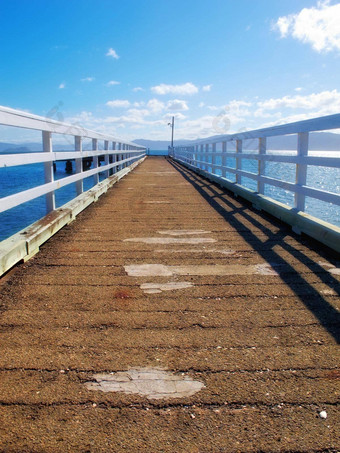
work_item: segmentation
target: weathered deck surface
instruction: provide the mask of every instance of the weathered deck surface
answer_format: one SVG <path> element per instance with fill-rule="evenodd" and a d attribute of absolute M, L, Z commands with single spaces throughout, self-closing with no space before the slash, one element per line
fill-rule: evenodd
<path fill-rule="evenodd" d="M 339 276 L 335 260 L 309 241 L 299 241 L 287 228 L 225 194 L 216 186 L 183 169 L 179 171 L 164 158 L 148 159 L 46 244 L 35 258 L 15 270 L 1 286 L 0 407 L 0 450 L 18 452 L 121 452 L 182 452 L 293 451 L 340 451 L 339 380 L 338 319 L 339 297 Z M 204 383 L 206 387 L 191 397 L 151 400 L 138 395 L 87 390 L 83 383 L 94 378 L 93 373 L 122 371 L 138 367 L 160 367 L 189 376 Z M 169 275 L 128 276 L 124 265 L 162 264 L 158 271 Z M 185 281 L 191 287 L 148 294 L 139 285 Z M 158 268 L 150 266 L 134 270 L 157 275 Z M 124 241 L 132 238 L 158 238 L 142 242 Z M 325 420 L 318 416 L 322 409 L 329 415 Z M 162 243 L 165 238 L 175 239 L 171 244 Z"/>

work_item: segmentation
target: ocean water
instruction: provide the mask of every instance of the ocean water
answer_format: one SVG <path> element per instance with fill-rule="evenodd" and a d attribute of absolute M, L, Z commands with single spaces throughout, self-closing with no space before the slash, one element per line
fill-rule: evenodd
<path fill-rule="evenodd" d="M 0 204 L 3 197 L 19 192 L 44 183 L 44 164 L 33 164 L 16 167 L 0 168 Z M 3 240 L 41 218 L 46 214 L 45 207 L 45 197 L 43 196 L 0 214 L 0 240 Z M 340 193 L 340 169 L 309 166 L 307 174 L 307 185 L 314 188 L 318 188 L 335 193 Z M 306 212 L 340 227 L 340 206 L 327 203 L 306 197 Z M 272 162 L 267 162 L 265 175 L 289 182 L 295 182 L 295 165 L 291 164 Z M 264 194 L 290 206 L 294 205 L 294 197 L 293 193 L 282 189 L 266 185 Z M 71 184 L 56 191 L 56 204 L 58 208 L 76 196 L 75 184 Z M 257 162 L 243 158 L 242 169 L 257 174 Z M 56 167 L 55 180 L 66 177 L 65 168 L 65 162 L 57 162 Z M 242 176 L 242 184 L 251 189 L 256 190 L 256 181 Z M 340 157 L 340 152 L 310 152 L 310 155 L 321 155 L 325 157 Z M 84 179 L 84 190 L 89 190 L 93 185 L 93 177 Z M 235 159 L 230 158 L 226 161 L 228 166 L 235 167 Z M 235 176 L 229 173 L 225 176 L 233 182 Z M 100 174 L 100 179 L 104 179 L 104 174 Z M 216 157 L 216 164 L 220 159 Z M 285 154 L 294 152 L 286 151 Z M 221 174 L 217 169 L 216 174 Z"/>

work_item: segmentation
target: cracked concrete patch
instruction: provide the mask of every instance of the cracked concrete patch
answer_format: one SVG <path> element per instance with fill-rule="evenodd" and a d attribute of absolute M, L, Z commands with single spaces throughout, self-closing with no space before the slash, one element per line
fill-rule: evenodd
<path fill-rule="evenodd" d="M 197 275 L 195 276 L 204 275 L 218 276 L 235 275 L 249 275 L 253 274 L 270 275 L 276 276 L 279 275 L 271 266 L 268 262 L 263 264 L 253 265 L 240 265 L 236 264 L 232 265 L 197 265 L 175 266 L 169 266 L 161 264 L 126 265 L 124 268 L 128 275 L 134 277 L 147 277 L 154 276 L 152 277 L 182 275 Z"/>
<path fill-rule="evenodd" d="M 273 268 L 276 266 L 269 263 L 262 263 L 264 264 L 259 264 L 254 266 L 257 272 L 256 273 L 263 275 L 270 275 L 277 276 L 280 274 Z"/>
<path fill-rule="evenodd" d="M 136 171 L 134 172 L 135 176 L 137 174 L 143 175 L 141 174 L 149 174 L 163 176 L 165 176 L 172 175 L 170 176 L 177 175 L 177 173 L 173 171 Z"/>
<path fill-rule="evenodd" d="M 105 392 L 122 392 L 128 394 L 137 394 L 145 397 L 149 399 L 160 399 L 181 398 L 188 397 L 193 395 L 205 387 L 203 383 L 183 374 L 177 375 L 164 369 L 156 368 L 132 368 L 131 370 L 107 374 L 95 374 L 93 377 L 96 382 L 86 382 L 85 385 L 88 390 L 99 390 Z"/>
<path fill-rule="evenodd" d="M 340 275 L 340 268 L 337 268 L 333 267 L 335 268 L 331 268 L 327 271 L 334 275 Z"/>
<path fill-rule="evenodd" d="M 321 261 L 319 261 L 318 264 L 323 267 L 325 268 L 325 270 L 334 275 L 340 275 L 340 268 L 338 268 L 332 264 L 327 262 Z"/>
<path fill-rule="evenodd" d="M 168 201 L 144 201 L 144 204 L 170 204 L 170 202 Z"/>
<path fill-rule="evenodd" d="M 206 249 L 204 246 L 202 249 L 192 248 L 171 249 L 157 249 L 153 252 L 158 253 L 202 253 L 206 254 L 211 253 L 215 255 L 217 253 L 224 255 L 233 255 L 237 252 L 231 249 L 216 249 L 214 248 L 210 249 Z"/>
<path fill-rule="evenodd" d="M 157 233 L 164 235 L 176 236 L 195 235 L 211 233 L 211 231 L 199 230 L 159 230 L 161 231 L 157 231 Z"/>
<path fill-rule="evenodd" d="M 174 275 L 169 266 L 159 264 L 144 264 L 140 265 L 128 265 L 124 266 L 126 273 L 130 276 L 138 277 L 143 276 L 170 276 Z"/>
<path fill-rule="evenodd" d="M 171 291 L 190 288 L 194 286 L 191 282 L 170 282 L 166 283 L 145 283 L 140 285 L 140 287 L 143 291 L 144 293 L 149 294 L 155 294 L 160 293 L 164 291 Z"/>
<path fill-rule="evenodd" d="M 122 241 L 127 242 L 136 242 L 148 244 L 175 244 L 179 245 L 180 244 L 192 244 L 213 243 L 217 241 L 212 238 L 172 238 L 160 237 L 162 238 L 156 237 L 141 237 L 139 238 L 129 238 Z"/>

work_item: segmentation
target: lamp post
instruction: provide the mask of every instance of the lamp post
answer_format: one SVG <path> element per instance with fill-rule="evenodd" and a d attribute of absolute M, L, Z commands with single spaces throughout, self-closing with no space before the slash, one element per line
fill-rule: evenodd
<path fill-rule="evenodd" d="M 172 130 L 171 139 L 171 148 L 173 148 L 173 144 L 174 130 L 174 116 L 172 116 L 172 122 L 167 124 L 171 127 Z"/>

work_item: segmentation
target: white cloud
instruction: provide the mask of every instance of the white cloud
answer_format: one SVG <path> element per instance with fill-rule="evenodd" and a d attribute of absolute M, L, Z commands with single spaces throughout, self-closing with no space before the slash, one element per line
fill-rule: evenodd
<path fill-rule="evenodd" d="M 280 17 L 275 23 L 273 28 L 278 30 L 283 38 L 290 36 L 303 42 L 311 44 L 314 49 L 319 52 L 323 51 L 328 52 L 334 50 L 340 50 L 340 2 L 332 6 L 328 0 L 319 1 L 316 7 L 304 8 L 298 13 Z"/>
<path fill-rule="evenodd" d="M 112 108 L 117 108 L 115 107 L 122 108 L 126 108 L 130 106 L 130 102 L 127 100 L 122 100 L 116 99 L 118 100 L 109 101 L 105 104 L 108 106 Z"/>
<path fill-rule="evenodd" d="M 205 105 L 205 103 L 204 102 L 200 102 L 199 104 L 199 108 L 203 108 Z"/>
<path fill-rule="evenodd" d="M 258 102 L 257 104 L 260 109 L 267 110 L 282 109 L 287 108 L 296 110 L 301 109 L 313 111 L 318 111 L 320 115 L 339 112 L 340 110 L 340 93 L 335 89 L 331 91 L 325 91 L 318 93 L 313 93 L 309 95 L 301 96 L 303 95 L 287 96 L 279 98 L 273 98 L 263 101 Z"/>
<path fill-rule="evenodd" d="M 202 90 L 208 92 L 212 91 L 211 90 L 212 85 L 210 84 L 211 85 L 206 85 L 202 87 Z"/>
<path fill-rule="evenodd" d="M 113 86 L 118 85 L 122 82 L 115 81 L 113 80 L 108 82 L 107 81 L 106 86 L 110 87 L 108 86 Z"/>
<path fill-rule="evenodd" d="M 119 56 L 113 48 L 110 48 L 106 54 L 106 56 L 109 56 L 115 59 L 119 59 L 120 58 Z"/>
<path fill-rule="evenodd" d="M 162 117 L 168 121 L 171 120 L 172 117 L 175 117 L 176 120 L 183 120 L 187 117 L 181 113 L 177 112 L 178 113 L 169 113 L 163 116 L 165 117 Z"/>
<path fill-rule="evenodd" d="M 65 83 L 61 83 L 58 88 L 60 89 L 64 89 L 66 86 L 66 84 Z"/>
<path fill-rule="evenodd" d="M 147 106 L 151 111 L 155 113 L 158 112 L 162 111 L 165 107 L 164 103 L 156 99 L 152 99 L 148 101 Z"/>
<path fill-rule="evenodd" d="M 208 110 L 213 111 L 221 110 L 223 107 L 216 106 L 212 105 L 207 105 L 209 106 L 206 106 Z"/>
<path fill-rule="evenodd" d="M 303 88 L 301 87 L 296 87 L 295 90 L 297 92 L 299 92 L 303 90 Z"/>
<path fill-rule="evenodd" d="M 93 77 L 85 77 L 87 78 L 82 78 L 81 81 L 84 82 L 91 82 L 95 80 L 95 78 Z"/>
<path fill-rule="evenodd" d="M 174 99 L 176 100 L 172 100 L 167 103 L 167 110 L 171 110 L 184 111 L 189 110 L 189 108 L 187 104 L 184 100 L 180 100 Z"/>
<path fill-rule="evenodd" d="M 132 91 L 134 92 L 145 91 L 142 87 L 134 87 Z"/>
<path fill-rule="evenodd" d="M 85 111 L 70 119 L 66 119 L 67 122 L 78 124 L 90 129 L 124 138 L 131 139 L 135 138 L 138 130 L 138 135 L 145 138 L 166 139 L 169 134 L 167 124 L 173 115 L 176 121 L 175 138 L 194 139 L 220 134 L 235 133 L 245 129 L 249 130 L 313 118 L 340 112 L 340 91 L 335 89 L 306 95 L 294 91 L 290 94 L 283 97 L 245 100 L 234 99 L 223 105 L 202 106 L 207 110 L 197 110 L 204 113 L 200 116 L 193 111 L 186 109 L 187 102 L 179 99 L 167 100 L 163 102 L 155 98 L 142 102 L 133 102 L 123 99 L 110 101 L 108 105 L 114 107 L 125 107 L 122 111 L 116 110 L 113 114 L 100 117 Z M 176 106 L 176 110 L 172 109 Z"/>
<path fill-rule="evenodd" d="M 135 102 L 134 101 L 133 106 L 139 108 L 145 105 L 145 102 L 141 101 L 142 102 Z"/>
<path fill-rule="evenodd" d="M 198 87 L 191 83 L 192 82 L 187 82 L 187 83 L 180 85 L 172 85 L 162 84 L 155 86 L 151 87 L 151 91 L 159 95 L 172 94 L 190 95 L 198 92 Z"/>

